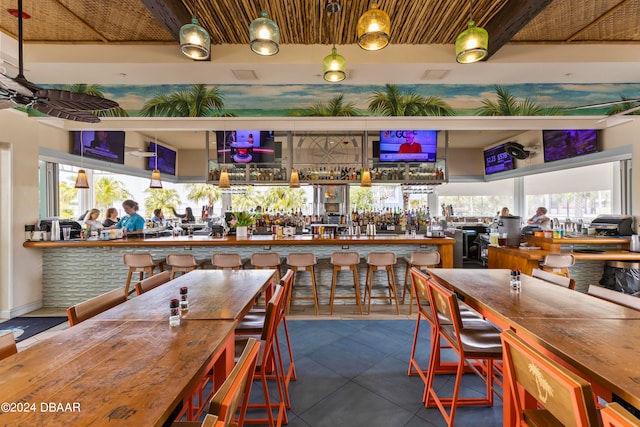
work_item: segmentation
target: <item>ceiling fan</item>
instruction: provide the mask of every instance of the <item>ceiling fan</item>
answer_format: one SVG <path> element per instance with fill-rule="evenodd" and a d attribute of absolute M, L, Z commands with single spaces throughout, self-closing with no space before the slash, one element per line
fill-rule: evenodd
<path fill-rule="evenodd" d="M 125 153 L 132 155 L 136 157 L 143 158 L 155 157 L 156 153 L 152 151 L 143 151 L 139 148 L 135 147 L 125 146 Z"/>
<path fill-rule="evenodd" d="M 0 110 L 20 106 L 29 108 L 50 116 L 71 120 L 90 123 L 99 123 L 100 119 L 90 111 L 108 110 L 119 106 L 117 102 L 92 95 L 64 90 L 50 89 L 44 89 L 27 80 L 23 74 L 23 23 L 22 0 L 18 0 L 18 17 L 19 69 L 16 77 L 12 78 L 0 73 Z"/>

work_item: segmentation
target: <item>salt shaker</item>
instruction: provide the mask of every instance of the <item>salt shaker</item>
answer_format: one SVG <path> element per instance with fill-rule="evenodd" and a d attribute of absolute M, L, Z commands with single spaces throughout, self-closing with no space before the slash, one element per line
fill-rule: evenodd
<path fill-rule="evenodd" d="M 188 287 L 184 286 L 180 288 L 180 310 L 184 312 L 184 311 L 188 311 L 189 308 L 188 303 L 188 297 L 187 299 L 188 293 Z"/>
<path fill-rule="evenodd" d="M 172 299 L 170 302 L 170 311 L 169 324 L 171 327 L 175 327 L 180 326 L 180 303 L 178 299 Z"/>

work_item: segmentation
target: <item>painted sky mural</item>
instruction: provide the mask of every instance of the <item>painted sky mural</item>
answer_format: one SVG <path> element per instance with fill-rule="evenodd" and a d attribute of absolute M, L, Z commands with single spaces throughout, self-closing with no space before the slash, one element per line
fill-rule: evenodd
<path fill-rule="evenodd" d="M 224 111 L 243 117 L 271 117 L 286 116 L 293 111 L 308 108 L 314 104 L 328 101 L 335 96 L 344 94 L 344 103 L 352 103 L 366 115 L 369 97 L 376 91 L 385 90 L 383 85 L 342 85 L 207 85 L 217 87 L 224 98 Z M 558 107 L 566 108 L 609 101 L 640 97 L 640 83 L 610 84 L 526 84 L 504 85 L 511 95 L 520 99 L 527 98 L 544 108 Z M 492 85 L 395 85 L 404 92 L 412 92 L 424 96 L 439 96 L 455 110 L 456 115 L 473 115 L 475 109 L 481 107 L 483 98 L 496 100 L 496 87 Z M 181 90 L 187 90 L 193 85 L 174 85 L 134 86 L 100 85 L 106 97 L 115 100 L 132 116 L 136 116 L 148 100 L 159 94 L 169 94 Z M 569 111 L 566 114 L 595 115 L 605 114 L 606 108 Z"/>

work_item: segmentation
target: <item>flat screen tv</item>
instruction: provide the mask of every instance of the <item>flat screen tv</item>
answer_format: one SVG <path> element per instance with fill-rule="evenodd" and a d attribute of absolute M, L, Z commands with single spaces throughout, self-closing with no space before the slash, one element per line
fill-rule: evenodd
<path fill-rule="evenodd" d="M 437 131 L 433 130 L 384 130 L 380 132 L 379 151 L 379 158 L 381 162 L 435 162 L 437 151 Z"/>
<path fill-rule="evenodd" d="M 505 148 L 506 143 L 484 150 L 485 175 L 487 175 L 514 169 L 513 159 L 507 152 Z"/>
<path fill-rule="evenodd" d="M 217 131 L 216 134 L 218 163 L 271 163 L 275 162 L 275 148 L 274 135 L 273 131 L 245 130 L 234 130 L 230 131 Z"/>
<path fill-rule="evenodd" d="M 72 153 L 86 157 L 113 163 L 124 164 L 125 150 L 125 131 L 72 131 Z"/>
<path fill-rule="evenodd" d="M 543 131 L 543 140 L 544 162 L 550 162 L 570 158 L 599 151 L 598 131 L 594 129 L 582 130 L 547 130 Z"/>
<path fill-rule="evenodd" d="M 176 151 L 167 147 L 161 145 L 154 142 L 150 142 L 148 151 L 155 153 L 157 148 L 157 163 L 156 160 L 156 156 L 150 157 L 148 158 L 147 167 L 148 170 L 158 169 L 162 173 L 172 175 L 176 175 L 176 159 L 177 155 Z"/>

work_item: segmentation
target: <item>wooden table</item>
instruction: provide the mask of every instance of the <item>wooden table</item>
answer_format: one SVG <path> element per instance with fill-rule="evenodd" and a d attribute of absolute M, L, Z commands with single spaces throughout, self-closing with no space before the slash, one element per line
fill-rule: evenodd
<path fill-rule="evenodd" d="M 215 359 L 215 369 L 226 373 L 232 368 L 222 353 L 233 353 L 234 321 L 183 320 L 180 327 L 170 328 L 165 321 L 86 321 L 0 362 L 0 402 L 17 402 L 20 412 L 0 412 L 0 425 L 49 426 L 74 425 L 162 425 Z M 55 405 L 69 411 L 51 411 L 50 403 Z"/>
<path fill-rule="evenodd" d="M 639 311 L 564 288 L 527 275 L 521 275 L 522 289 L 519 293 L 511 292 L 509 287 L 510 269 L 446 269 L 430 268 L 429 272 L 441 284 L 456 291 L 463 300 L 502 328 L 511 328 L 513 318 L 572 319 L 640 319 Z"/>
<path fill-rule="evenodd" d="M 503 329 L 509 328 L 548 355 L 591 382 L 595 393 L 610 401 L 612 391 L 640 409 L 640 371 L 637 367 L 637 358 L 640 354 L 640 311 L 635 310 L 523 275 L 521 292 L 511 292 L 509 288 L 509 269 L 468 270 L 434 269 L 427 270 L 436 281 L 458 293 L 464 301 Z M 504 394 L 504 426 L 514 425 L 514 410 L 508 388 Z"/>
<path fill-rule="evenodd" d="M 189 310 L 182 315 L 183 319 L 193 320 L 197 319 L 210 320 L 239 320 L 251 308 L 255 299 L 261 292 L 265 292 L 269 298 L 273 284 L 275 270 L 194 270 L 154 289 L 130 300 L 96 316 L 91 319 L 96 321 L 107 320 L 155 320 L 168 322 L 169 308 L 169 303 L 171 299 L 180 297 L 179 292 L 182 286 L 188 286 Z"/>

